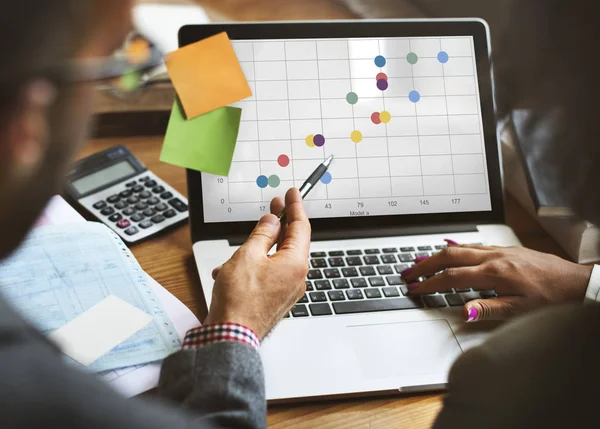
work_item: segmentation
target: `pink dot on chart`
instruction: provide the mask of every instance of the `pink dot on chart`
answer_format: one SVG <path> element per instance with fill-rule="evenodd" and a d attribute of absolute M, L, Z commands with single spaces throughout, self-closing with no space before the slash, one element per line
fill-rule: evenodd
<path fill-rule="evenodd" d="M 371 116 L 371 121 L 375 124 L 381 124 L 380 113 L 378 112 L 373 112 Z"/>
<path fill-rule="evenodd" d="M 325 143 L 325 138 L 324 136 L 320 134 L 316 134 L 314 138 L 314 142 L 315 146 L 320 147 L 322 147 Z"/>
<path fill-rule="evenodd" d="M 382 91 L 385 91 L 388 87 L 388 81 L 383 79 L 379 79 L 377 82 L 377 88 Z"/>
<path fill-rule="evenodd" d="M 289 157 L 287 155 L 283 154 L 278 157 L 277 161 L 280 167 L 286 167 L 289 165 L 290 161 Z"/>
<path fill-rule="evenodd" d="M 377 81 L 382 80 L 388 80 L 388 76 L 384 73 L 382 72 L 377 74 L 376 79 Z"/>

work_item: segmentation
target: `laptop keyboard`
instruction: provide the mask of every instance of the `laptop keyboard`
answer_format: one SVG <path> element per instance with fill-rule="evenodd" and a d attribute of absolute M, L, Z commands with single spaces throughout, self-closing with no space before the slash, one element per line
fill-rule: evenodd
<path fill-rule="evenodd" d="M 495 291 L 472 289 L 449 289 L 441 293 L 419 296 L 408 296 L 408 288 L 400 273 L 411 266 L 415 258 L 429 256 L 444 249 L 447 245 L 429 245 L 423 246 L 392 248 L 376 248 L 311 252 L 310 257 L 310 267 L 306 281 L 306 292 L 286 317 L 299 318 L 315 316 L 328 316 L 336 314 L 347 314 L 412 309 L 437 309 L 461 306 L 466 302 L 476 299 L 489 299 L 497 297 Z"/>

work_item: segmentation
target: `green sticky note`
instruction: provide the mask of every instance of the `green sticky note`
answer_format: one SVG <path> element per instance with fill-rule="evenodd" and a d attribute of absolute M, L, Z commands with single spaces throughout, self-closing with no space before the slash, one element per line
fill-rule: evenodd
<path fill-rule="evenodd" d="M 234 107 L 225 107 L 217 109 L 189 120 L 186 119 L 180 103 L 176 100 L 173 107 L 160 158 L 164 162 L 195 170 L 216 175 L 227 176 L 230 169 L 238 134 L 242 110 Z"/>

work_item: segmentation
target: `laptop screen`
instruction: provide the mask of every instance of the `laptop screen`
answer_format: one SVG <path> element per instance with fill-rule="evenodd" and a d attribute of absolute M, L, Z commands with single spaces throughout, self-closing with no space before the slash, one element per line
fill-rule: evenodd
<path fill-rule="evenodd" d="M 239 135 L 229 176 L 223 177 L 202 173 L 202 184 L 204 221 L 208 223 L 255 221 L 268 212 L 272 197 L 281 196 L 292 186 L 299 187 L 326 157 L 335 155 L 328 171 L 304 201 L 309 218 L 332 218 L 491 211 L 492 206 L 473 36 L 445 36 L 440 37 L 407 37 L 265 40 L 232 40 L 233 46 L 254 95 L 234 105 L 243 109 Z"/>

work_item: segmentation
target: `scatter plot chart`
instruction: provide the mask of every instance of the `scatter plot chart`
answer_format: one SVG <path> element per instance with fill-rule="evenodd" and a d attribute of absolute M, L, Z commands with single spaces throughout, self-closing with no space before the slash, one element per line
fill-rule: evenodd
<path fill-rule="evenodd" d="M 271 198 L 284 195 L 291 186 L 299 187 L 318 165 L 331 154 L 335 157 L 331 167 L 305 201 L 307 212 L 312 218 L 387 215 L 491 210 L 482 119 L 473 39 L 469 37 L 419 37 L 413 38 L 311 39 L 231 41 L 253 93 L 252 97 L 234 104 L 243 110 L 238 141 L 229 177 L 225 178 L 203 174 L 203 197 L 205 221 L 212 222 L 255 220 L 268 212 Z"/>

